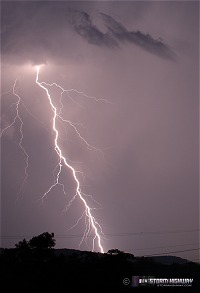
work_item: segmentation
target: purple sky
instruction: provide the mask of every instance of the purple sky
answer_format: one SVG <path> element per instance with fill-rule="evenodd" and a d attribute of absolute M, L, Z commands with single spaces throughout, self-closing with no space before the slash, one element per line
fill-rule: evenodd
<path fill-rule="evenodd" d="M 28 238 L 46 231 L 55 233 L 57 247 L 78 248 L 85 228 L 84 217 L 74 229 L 69 230 L 77 221 L 84 211 L 82 203 L 77 198 L 66 213 L 62 212 L 74 194 L 74 181 L 69 171 L 62 172 L 61 179 L 66 187 L 67 195 L 63 194 L 61 186 L 55 186 L 41 204 L 41 198 L 54 181 L 53 172 L 57 164 L 57 159 L 54 149 L 54 134 L 51 128 L 52 114 L 46 94 L 36 83 L 36 70 L 34 65 L 44 64 L 41 68 L 39 80 L 49 83 L 55 82 L 67 89 L 75 89 L 97 99 L 107 99 L 110 103 L 93 100 L 72 92 L 73 101 L 63 95 L 63 117 L 75 123 L 80 123 L 77 127 L 82 136 L 93 146 L 103 151 L 104 159 L 101 152 L 87 149 L 83 142 L 75 135 L 72 128 L 59 125 L 60 137 L 60 144 L 66 156 L 77 163 L 72 163 L 74 168 L 83 172 L 85 177 L 80 176 L 82 192 L 93 196 L 94 201 L 87 197 L 88 202 L 93 208 L 93 214 L 102 227 L 105 237 L 102 243 L 105 251 L 112 248 L 117 248 L 138 255 L 145 255 L 185 250 L 192 250 L 185 252 L 172 254 L 193 260 L 199 258 L 198 244 L 199 240 L 199 175 L 198 168 L 199 86 L 198 57 L 199 29 L 198 1 L 139 1 L 70 2 L 66 1 L 1 1 L 1 70 L 2 74 L 1 117 L 1 125 L 2 129 L 11 124 L 16 114 L 16 97 L 12 93 L 12 87 L 17 77 L 16 90 L 23 102 L 19 107 L 19 112 L 23 122 L 23 137 L 22 144 L 29 156 L 28 178 L 22 193 L 18 194 L 24 178 L 25 157 L 19 146 L 20 134 L 18 121 L 2 134 L 1 141 L 1 247 L 12 247 L 22 238 Z M 91 250 L 91 236 L 86 243 L 84 241 L 79 249 Z M 60 92 L 53 88 L 52 93 L 58 101 Z"/>

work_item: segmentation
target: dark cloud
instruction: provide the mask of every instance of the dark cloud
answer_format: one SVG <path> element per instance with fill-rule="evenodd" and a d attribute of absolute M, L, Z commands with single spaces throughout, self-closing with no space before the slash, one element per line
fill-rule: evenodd
<path fill-rule="evenodd" d="M 162 58 L 170 59 L 171 60 L 175 60 L 175 56 L 174 52 L 170 49 L 168 45 L 163 42 L 161 38 L 155 39 L 149 34 L 145 34 L 140 31 L 128 31 L 125 26 L 118 22 L 111 16 L 100 12 L 100 14 L 104 21 L 109 32 L 104 33 L 97 28 L 92 22 L 91 16 L 87 13 L 83 11 L 71 11 L 71 22 L 74 30 L 85 39 L 89 43 L 94 44 L 100 46 L 105 46 L 109 48 L 115 48 L 120 46 L 120 43 L 125 42 L 133 43 L 139 46 L 143 49 Z"/>
<path fill-rule="evenodd" d="M 145 34 L 142 32 L 138 30 L 139 31 L 128 31 L 122 24 L 118 22 L 112 17 L 106 14 L 102 13 L 100 13 L 105 22 L 106 25 L 109 30 L 116 39 L 121 42 L 128 42 L 133 43 L 139 46 L 145 50 L 153 54 L 155 54 L 163 58 L 169 59 L 171 60 L 175 60 L 175 55 L 171 49 L 170 50 L 169 46 L 164 43 L 161 38 L 155 39 L 149 34 Z"/>
<path fill-rule="evenodd" d="M 99 30 L 92 22 L 92 20 L 89 14 L 83 11 L 77 12 L 78 11 L 71 13 L 71 22 L 75 31 L 90 43 L 93 44 L 101 46 L 105 46 L 111 48 L 118 47 L 117 43 L 109 33 L 104 33 Z"/>
<path fill-rule="evenodd" d="M 101 47 L 110 49 L 119 48 L 121 44 L 126 42 L 138 45 L 147 51 L 163 58 L 174 59 L 174 54 L 170 49 L 160 38 L 156 40 L 151 35 L 138 31 L 130 31 L 123 25 L 117 21 L 111 16 L 104 13 L 100 13 L 104 26 L 107 31 L 103 31 L 96 22 L 98 15 L 87 7 L 87 10 L 80 6 L 60 3 L 58 4 L 42 2 L 39 6 L 36 2 L 28 2 L 21 1 L 19 2 L 3 3 L 2 7 L 3 11 L 2 16 L 1 39 L 1 52 L 3 56 L 6 55 L 8 60 L 19 63 L 30 62 L 35 64 L 44 63 L 51 59 L 74 58 L 78 58 L 73 56 L 74 53 L 73 46 L 79 46 L 79 39 L 74 35 L 79 34 L 87 43 Z M 94 14 L 94 20 L 92 17 Z"/>

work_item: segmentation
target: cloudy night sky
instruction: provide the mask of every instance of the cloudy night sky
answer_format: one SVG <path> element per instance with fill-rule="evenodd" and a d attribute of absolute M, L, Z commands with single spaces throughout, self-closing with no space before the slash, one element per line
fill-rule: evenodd
<path fill-rule="evenodd" d="M 193 260 L 199 259 L 199 175 L 198 171 L 199 83 L 199 1 L 41 1 L 1 1 L 1 202 L 1 247 L 14 247 L 15 243 L 24 238 L 29 239 L 46 231 L 55 233 L 57 248 L 72 248 L 91 251 L 93 230 L 78 247 L 88 223 L 83 203 L 78 196 L 68 205 L 76 193 L 76 183 L 69 168 L 63 167 L 60 173 L 59 184 L 55 184 L 58 172 L 59 160 L 54 148 L 55 132 L 52 127 L 53 113 L 46 92 L 36 82 L 36 65 L 40 65 L 39 82 L 56 83 L 66 90 L 61 97 L 61 90 L 55 86 L 48 87 L 55 106 L 65 120 L 70 121 L 72 125 L 59 119 L 56 124 L 59 134 L 58 141 L 64 155 L 75 170 L 84 196 L 97 222 L 101 225 L 104 238 L 98 226 L 104 251 L 114 248 L 140 255 L 164 254 L 168 253 Z M 96 240 L 95 251 L 100 251 Z M 55 186 L 44 196 L 53 183 Z"/>

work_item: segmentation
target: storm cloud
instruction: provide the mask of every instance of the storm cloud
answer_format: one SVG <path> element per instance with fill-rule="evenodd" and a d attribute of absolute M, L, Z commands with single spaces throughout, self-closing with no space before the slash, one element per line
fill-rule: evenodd
<path fill-rule="evenodd" d="M 14 62 L 25 62 L 28 60 L 35 64 L 44 63 L 49 59 L 54 58 L 73 58 L 73 47 L 78 41 L 78 39 L 72 39 L 72 35 L 75 33 L 88 43 L 94 45 L 104 48 L 111 49 L 120 49 L 126 43 L 137 45 L 142 49 L 163 58 L 173 60 L 175 59 L 175 55 L 168 45 L 164 43 L 160 37 L 154 39 L 150 34 L 146 34 L 139 30 L 131 31 L 111 16 L 102 12 L 98 13 L 91 13 L 73 6 L 66 6 L 64 10 L 61 4 L 55 5 L 54 2 L 48 4 L 44 2 L 40 4 L 40 9 L 36 2 L 23 2 L 4 3 L 2 5 L 4 12 L 2 16 L 2 23 L 1 40 L 2 44 L 1 51 L 2 55 L 8 56 Z M 93 21 L 99 17 L 103 18 L 102 19 L 107 32 L 103 32 Z"/>
<path fill-rule="evenodd" d="M 72 12 L 71 17 L 71 22 L 75 31 L 81 36 L 89 42 L 89 43 L 101 46 L 105 46 L 109 48 L 119 47 L 117 43 L 109 33 L 104 33 L 99 30 L 95 25 L 93 25 L 91 18 L 89 14 L 83 11 L 77 12 L 79 11 L 75 12 Z"/>
<path fill-rule="evenodd" d="M 103 13 L 101 13 L 102 16 L 109 30 L 116 39 L 120 42 L 127 42 L 132 43 L 139 46 L 143 49 L 153 54 L 155 54 L 159 56 L 160 57 L 172 60 L 175 60 L 175 55 L 173 51 L 169 48 L 169 46 L 164 43 L 163 42 L 161 38 L 155 39 L 149 34 L 145 34 L 139 30 L 135 31 L 128 31 L 122 24 L 118 22 L 112 17 Z"/>
<path fill-rule="evenodd" d="M 103 13 L 99 13 L 103 19 L 109 32 L 103 33 L 97 26 L 93 25 L 91 16 L 87 13 L 83 11 L 77 11 L 71 13 L 71 21 L 73 25 L 74 30 L 87 41 L 92 44 L 101 46 L 105 46 L 109 48 L 119 48 L 123 42 L 128 42 L 136 45 L 147 51 L 160 57 L 166 59 L 175 60 L 175 53 L 171 50 L 169 46 L 163 42 L 161 36 L 155 39 L 148 33 L 146 34 L 138 30 L 136 31 L 130 31 L 126 29 L 126 27 L 117 21 L 111 16 Z"/>

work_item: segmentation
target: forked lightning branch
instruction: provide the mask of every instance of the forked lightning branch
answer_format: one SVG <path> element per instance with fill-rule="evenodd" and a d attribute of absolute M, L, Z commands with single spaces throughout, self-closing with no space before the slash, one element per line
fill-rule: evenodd
<path fill-rule="evenodd" d="M 60 182 L 60 177 L 62 172 L 66 172 L 66 169 L 71 172 L 74 183 L 76 187 L 72 198 L 66 207 L 66 211 L 77 197 L 83 205 L 83 212 L 73 227 L 85 216 L 85 230 L 79 245 L 86 241 L 89 236 L 94 235 L 92 239 L 92 250 L 94 251 L 96 246 L 101 253 L 105 252 L 102 245 L 102 239 L 104 236 L 102 229 L 95 217 L 93 213 L 93 208 L 88 204 L 87 199 L 88 195 L 83 192 L 82 193 L 80 181 L 78 177 L 79 171 L 74 168 L 72 163 L 69 158 L 64 155 L 64 151 L 59 143 L 60 134 L 59 131 L 58 123 L 65 123 L 69 125 L 78 137 L 85 145 L 88 150 L 98 151 L 103 154 L 101 149 L 96 148 L 88 143 L 86 139 L 81 135 L 77 128 L 77 125 L 69 120 L 62 116 L 62 111 L 64 107 L 62 101 L 63 94 L 66 93 L 69 98 L 71 98 L 70 93 L 74 92 L 88 98 L 93 99 L 97 102 L 100 101 L 109 102 L 106 100 L 88 96 L 85 94 L 74 89 L 67 90 L 54 82 L 50 84 L 40 80 L 40 76 L 41 66 L 36 66 L 36 77 L 35 82 L 45 93 L 47 99 L 53 116 L 50 127 L 51 127 L 54 137 L 53 144 L 54 142 L 54 150 L 59 162 L 54 170 L 53 169 L 55 180 L 43 195 L 42 200 L 47 197 L 50 192 L 58 185 L 62 187 L 62 190 L 65 194 L 65 184 Z M 20 115 L 19 106 L 21 102 L 27 110 L 23 101 L 17 92 L 16 85 L 17 81 L 16 79 L 12 89 L 13 95 L 17 97 L 17 101 L 15 104 L 16 114 L 12 122 L 1 131 L 1 138 L 4 133 L 7 130 L 15 124 L 17 120 L 20 122 L 20 136 L 19 145 L 25 157 L 24 179 L 19 194 L 23 191 L 28 176 L 29 156 L 23 144 L 23 121 Z M 58 107 L 50 93 L 50 88 L 55 87 L 61 93 L 58 97 L 60 106 Z"/>

